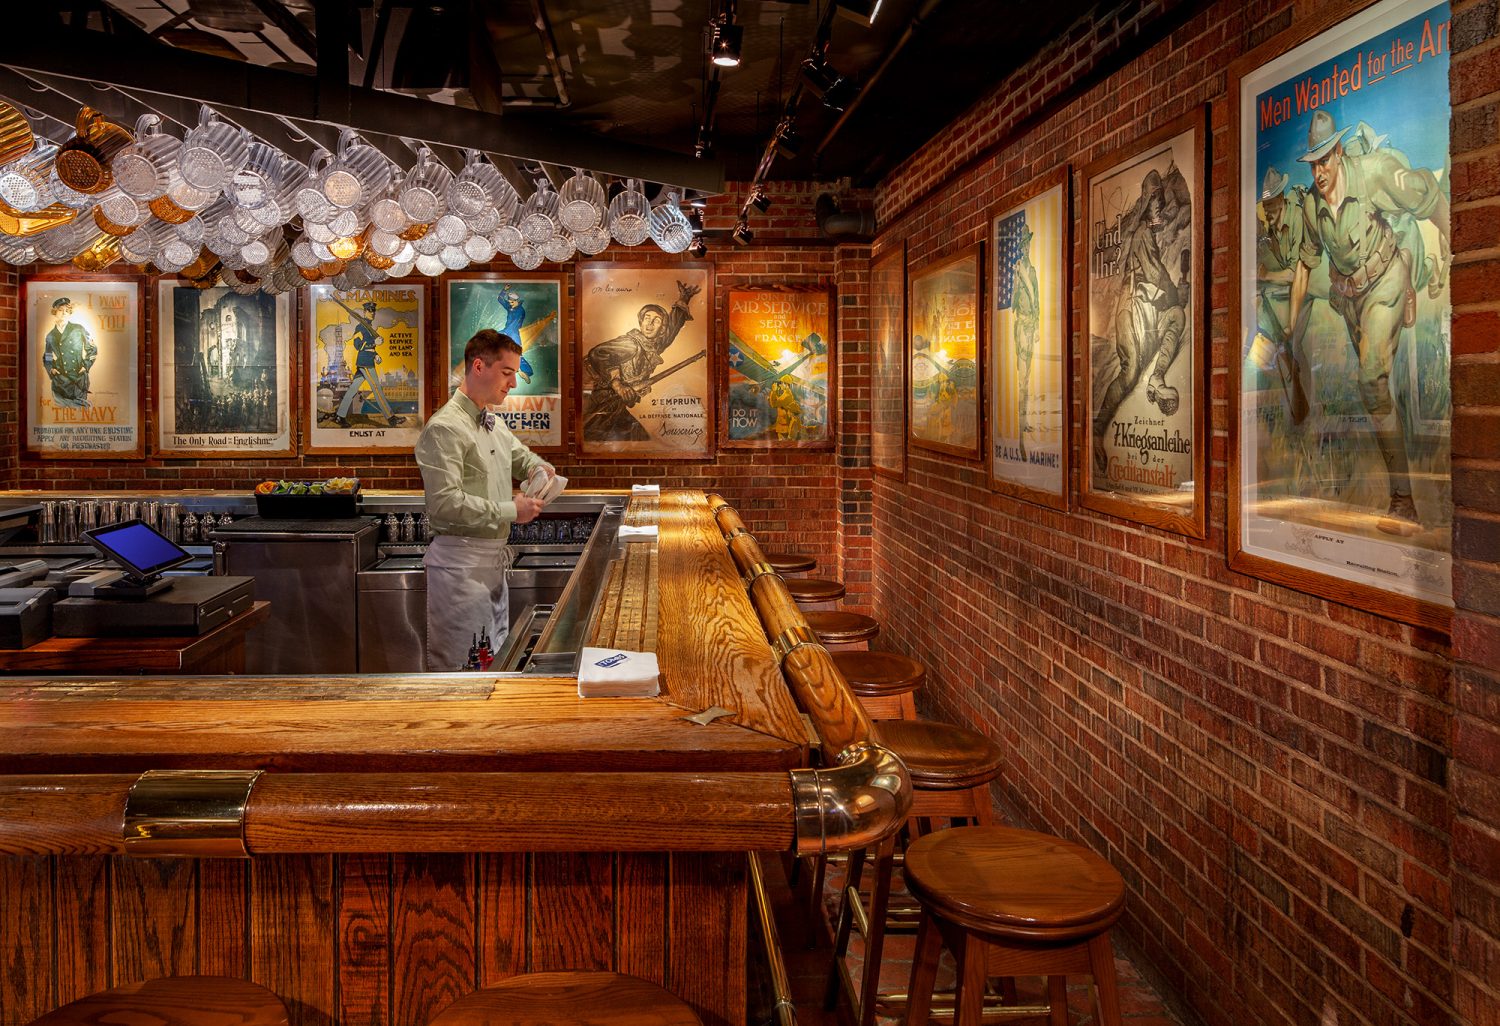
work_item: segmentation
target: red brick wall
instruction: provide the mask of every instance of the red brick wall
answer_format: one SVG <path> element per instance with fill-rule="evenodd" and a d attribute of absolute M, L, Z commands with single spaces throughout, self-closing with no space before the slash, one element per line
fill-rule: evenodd
<path fill-rule="evenodd" d="M 1455 1007 L 1462 1021 L 1490 1026 L 1500 1023 L 1500 144 L 1500 27 L 1495 0 L 1467 0 L 1453 7 L 1452 121 L 1455 324 L 1453 334 L 1453 468 L 1455 507 L 1455 616 L 1452 649 L 1456 680 L 1452 780 L 1454 807 L 1453 861 Z"/>
<path fill-rule="evenodd" d="M 708 462 L 582 462 L 573 453 L 549 456 L 576 487 L 622 487 L 639 480 L 719 491 L 738 506 L 748 525 L 766 547 L 814 554 L 830 568 L 837 567 L 843 528 L 837 515 L 843 483 L 838 452 L 729 451 Z M 139 461 L 43 461 L 19 458 L 18 349 L 16 330 L 17 278 L 8 268 L 0 276 L 0 398 L 0 480 L 4 486 L 27 489 L 247 489 L 266 477 L 322 477 L 354 473 L 370 488 L 421 489 L 421 480 L 410 454 L 379 456 L 308 456 L 291 459 L 198 460 L 149 458 Z M 773 206 L 754 220 L 755 244 L 751 249 L 732 246 L 726 237 L 711 248 L 707 259 L 714 264 L 716 309 L 710 338 L 721 346 L 727 289 L 776 285 L 833 285 L 842 260 L 832 243 L 818 238 L 812 205 L 822 189 L 807 182 L 772 185 Z M 732 229 L 745 194 L 739 188 L 714 201 L 706 213 L 705 226 L 711 233 Z M 672 264 L 688 258 L 669 257 L 648 246 L 632 251 L 613 247 L 604 258 Z M 147 374 L 155 364 L 154 302 L 146 302 Z M 428 339 L 438 340 L 439 290 L 430 295 Z M 839 432 L 840 446 L 854 445 L 847 427 Z M 856 333 L 864 328 L 856 315 L 847 329 Z M 857 334 L 850 336 L 851 346 L 864 344 Z M 845 325 L 840 323 L 836 340 L 842 342 Z M 296 338 L 305 333 L 299 318 Z"/>
<path fill-rule="evenodd" d="M 1500 618 L 1500 223 L 1495 0 L 1455 7 L 1454 56 L 1455 361 L 1456 626 L 1450 639 L 1227 570 L 1225 533 L 1228 426 L 1225 326 L 1229 141 L 1226 65 L 1316 5 L 1225 2 L 1187 6 L 1123 3 L 1082 23 L 949 127 L 876 191 L 882 241 L 905 239 L 910 266 L 983 237 L 990 202 L 1063 162 L 1080 167 L 1203 103 L 1211 104 L 1213 293 L 1209 537 L 1193 541 L 1078 509 L 1062 515 L 988 492 L 981 465 L 910 450 L 907 481 L 873 480 L 873 575 L 882 644 L 920 657 L 930 670 L 924 701 L 931 714 L 985 730 L 1013 754 L 998 794 L 1024 821 L 1090 845 L 1121 870 L 1130 894 L 1119 932 L 1193 1013 L 1212 1025 L 1496 1022 L 1500 921 Z M 1131 60 L 1119 61 L 1159 6 L 1180 24 Z M 1099 54 L 1117 66 L 1097 80 L 1079 79 Z M 1081 387 L 1075 362 L 1074 453 L 1080 452 Z"/>

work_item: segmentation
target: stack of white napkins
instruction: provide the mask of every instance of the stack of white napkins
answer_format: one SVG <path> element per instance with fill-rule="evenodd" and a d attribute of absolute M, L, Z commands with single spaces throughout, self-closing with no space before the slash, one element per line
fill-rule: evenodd
<path fill-rule="evenodd" d="M 660 494 L 660 484 L 634 484 L 632 487 L 632 495 L 653 496 Z"/>
<path fill-rule="evenodd" d="M 585 647 L 581 650 L 578 677 L 578 692 L 580 697 L 656 697 L 660 692 L 660 672 L 657 658 L 654 653 L 591 647 Z"/>
<path fill-rule="evenodd" d="M 548 504 L 564 491 L 568 482 L 568 478 L 555 474 L 549 477 L 544 469 L 538 467 L 531 472 L 521 488 L 522 494 L 530 498 L 539 499 L 544 505 Z"/>
<path fill-rule="evenodd" d="M 621 525 L 617 531 L 617 537 L 621 540 L 636 540 L 657 538 L 659 533 L 657 525 L 645 525 L 641 526 Z"/>

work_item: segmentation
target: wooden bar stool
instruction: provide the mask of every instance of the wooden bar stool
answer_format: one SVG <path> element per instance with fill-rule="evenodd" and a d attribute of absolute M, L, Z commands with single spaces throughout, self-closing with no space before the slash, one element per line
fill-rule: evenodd
<path fill-rule="evenodd" d="M 428 1022 L 430 1026 L 613 1026 L 701 1026 L 701 1021 L 691 1007 L 661 987 L 644 979 L 612 972 L 568 971 L 531 973 L 517 976 L 462 996 Z"/>
<path fill-rule="evenodd" d="M 791 578 L 783 582 L 796 603 L 803 611 L 832 609 L 846 594 L 845 586 L 840 581 L 818 578 Z"/>
<path fill-rule="evenodd" d="M 841 651 L 833 654 L 833 661 L 868 714 L 875 719 L 917 719 L 914 700 L 915 693 L 924 685 L 926 673 L 923 663 L 899 653 L 866 651 Z"/>
<path fill-rule="evenodd" d="M 994 821 L 988 785 L 1000 775 L 1004 755 L 999 746 L 983 735 L 966 728 L 933 721 L 883 720 L 875 722 L 875 741 L 896 753 L 907 766 L 915 790 L 907 822 L 907 832 L 938 817 L 987 825 Z M 863 916 L 866 923 L 863 975 L 853 1021 L 860 1026 L 872 1026 L 875 1017 L 892 874 L 898 835 L 893 833 L 876 846 L 869 909 Z M 844 961 L 857 912 L 863 912 L 859 886 L 868 850 L 850 852 L 847 879 L 842 898 L 825 1007 L 834 1011 L 845 977 Z"/>
<path fill-rule="evenodd" d="M 985 981 L 990 976 L 1047 975 L 1051 1026 L 1067 1026 L 1066 975 L 1091 973 L 1094 981 L 1098 1024 L 1120 1026 L 1121 1017 L 1109 931 L 1124 908 L 1124 883 L 1119 873 L 1105 860 L 1082 846 L 1045 834 L 999 826 L 983 826 L 940 831 L 918 839 L 907 848 L 904 870 L 907 887 L 923 906 L 909 990 L 907 1023 L 914 1026 L 927 1023 L 941 945 L 947 944 L 959 964 L 955 1026 L 979 1026 Z"/>
<path fill-rule="evenodd" d="M 181 976 L 153 979 L 112 988 L 83 997 L 33 1020 L 28 1026 L 97 1026 L 104 1023 L 134 1023 L 152 1026 L 207 1026 L 217 1023 L 231 1023 L 235 1026 L 288 1026 L 288 1012 L 280 997 L 263 986 L 236 978 L 209 976 Z"/>
<path fill-rule="evenodd" d="M 772 552 L 763 554 L 766 562 L 778 573 L 783 575 L 790 574 L 811 572 L 817 568 L 817 561 L 814 557 L 788 553 Z"/>
<path fill-rule="evenodd" d="M 868 650 L 868 644 L 879 632 L 878 622 L 867 615 L 846 611 L 812 611 L 805 614 L 805 619 L 822 644 L 831 651 Z"/>

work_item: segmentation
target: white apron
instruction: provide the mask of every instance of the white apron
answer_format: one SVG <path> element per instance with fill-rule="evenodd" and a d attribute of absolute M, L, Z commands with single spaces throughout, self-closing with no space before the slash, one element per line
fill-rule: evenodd
<path fill-rule="evenodd" d="M 427 590 L 427 639 L 426 668 L 434 673 L 464 669 L 471 646 L 482 628 L 489 631 L 491 651 L 497 654 L 509 630 L 507 571 L 512 557 L 504 539 L 482 539 L 440 534 L 429 543 L 424 556 Z"/>

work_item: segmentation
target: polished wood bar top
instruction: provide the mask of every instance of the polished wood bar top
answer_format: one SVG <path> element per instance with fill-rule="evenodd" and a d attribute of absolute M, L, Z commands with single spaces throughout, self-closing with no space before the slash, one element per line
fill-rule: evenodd
<path fill-rule="evenodd" d="M 100 637 L 96 638 L 52 637 L 24 649 L 0 651 L 0 673 L 44 673 L 66 675 L 101 673 L 175 673 L 190 670 L 236 645 L 242 646 L 245 632 L 269 618 L 270 602 L 258 601 L 248 610 L 201 635 Z"/>
<path fill-rule="evenodd" d="M 745 589 L 701 491 L 663 492 L 658 505 L 659 618 L 656 650 L 665 681 L 658 699 L 579 699 L 573 678 L 506 677 L 478 674 L 275 678 L 0 680 L 0 772 L 91 772 L 183 767 L 319 771 L 576 770 L 768 770 L 802 765 L 806 759 L 805 731 Z M 705 726 L 684 718 L 715 706 L 731 711 Z"/>

